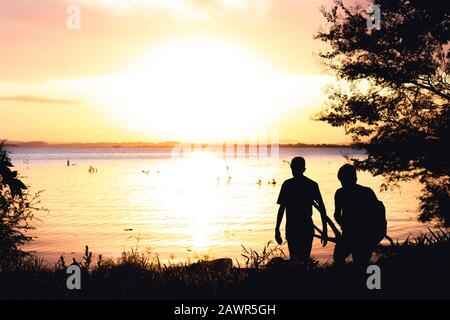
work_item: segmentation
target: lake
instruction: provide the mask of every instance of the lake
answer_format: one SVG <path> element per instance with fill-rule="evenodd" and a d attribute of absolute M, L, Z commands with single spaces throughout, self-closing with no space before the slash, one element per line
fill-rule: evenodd
<path fill-rule="evenodd" d="M 277 208 L 276 200 L 283 180 L 292 177 L 288 162 L 295 156 L 306 157 L 306 175 L 319 184 L 329 217 L 334 213 L 334 192 L 340 185 L 336 175 L 339 167 L 346 162 L 344 155 L 349 154 L 355 157 L 365 157 L 362 152 L 344 148 L 280 148 L 278 159 L 249 155 L 235 159 L 224 158 L 220 152 L 193 152 L 180 157 L 174 157 L 170 148 L 54 148 L 8 147 L 14 165 L 32 191 L 42 190 L 41 203 L 50 212 L 39 214 L 40 221 L 32 222 L 36 229 L 31 233 L 38 238 L 26 247 L 54 263 L 62 253 L 68 262 L 72 256 L 79 256 L 86 244 L 96 255 L 101 254 L 105 257 L 118 257 L 122 251 L 138 246 L 140 250 L 158 253 L 162 260 L 180 261 L 206 255 L 212 258 L 229 257 L 241 261 L 242 245 L 260 251 L 267 242 L 273 239 Z M 387 208 L 388 234 L 394 239 L 404 240 L 410 233 L 415 234 L 426 230 L 427 226 L 416 221 L 420 186 L 417 182 L 402 184 L 400 189 L 380 192 L 382 177 L 373 177 L 367 173 L 359 173 L 358 180 L 360 184 L 372 187 Z M 314 239 L 313 256 L 321 261 L 331 261 L 333 243 L 322 249 L 319 239 Z M 320 215 L 314 211 L 314 221 L 320 227 Z M 90 165 L 97 170 L 89 172 Z"/>

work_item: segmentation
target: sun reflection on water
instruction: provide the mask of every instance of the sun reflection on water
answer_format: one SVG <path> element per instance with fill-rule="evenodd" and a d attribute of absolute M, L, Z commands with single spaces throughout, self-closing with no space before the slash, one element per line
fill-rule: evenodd
<path fill-rule="evenodd" d="M 57 260 L 61 254 L 80 254 L 85 245 L 89 245 L 95 255 L 101 254 L 105 257 L 119 257 L 122 251 L 136 246 L 136 236 L 140 238 L 139 249 L 151 248 L 164 260 L 172 256 L 178 261 L 204 255 L 214 258 L 229 257 L 239 259 L 243 246 L 259 249 L 272 239 L 277 209 L 276 201 L 282 181 L 292 176 L 289 167 L 285 162 L 295 155 L 304 155 L 307 160 L 307 175 L 318 182 L 329 214 L 332 215 L 334 191 L 340 186 L 335 173 L 345 161 L 341 150 L 301 149 L 282 149 L 277 163 L 255 158 L 238 159 L 224 158 L 221 153 L 207 152 L 193 152 L 177 158 L 158 149 L 107 150 L 81 150 L 51 154 L 47 149 L 34 154 L 28 150 L 14 154 L 17 170 L 26 176 L 26 183 L 35 191 L 45 189 L 40 201 L 50 212 L 35 222 L 36 229 L 32 234 L 38 238 L 27 247 L 47 258 Z M 360 183 L 372 187 L 387 207 L 390 237 L 401 239 L 426 227 L 416 222 L 418 186 L 410 182 L 399 191 L 378 193 L 381 179 L 360 172 L 359 179 Z M 330 259 L 333 246 L 321 247 L 319 242 L 314 242 L 313 249 L 315 257 L 324 261 Z M 90 165 L 100 169 L 94 174 L 87 173 Z M 78 164 L 72 167 L 65 166 L 67 158 Z M 314 221 L 319 224 L 319 215 L 315 212 Z M 31 159 L 27 165 L 23 164 L 23 159 Z M 269 183 L 273 179 L 277 181 L 276 186 Z"/>

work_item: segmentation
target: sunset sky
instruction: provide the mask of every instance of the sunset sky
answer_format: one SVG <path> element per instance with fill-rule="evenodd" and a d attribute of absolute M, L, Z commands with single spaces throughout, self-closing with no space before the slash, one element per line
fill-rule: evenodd
<path fill-rule="evenodd" d="M 312 35 L 326 23 L 319 10 L 321 5 L 329 6 L 332 1 L 298 0 L 107 0 L 6 0 L 0 2 L 0 138 L 25 141 L 38 140 L 54 142 L 193 141 L 218 141 L 226 139 L 244 139 L 262 131 L 279 130 L 281 142 L 330 143 L 344 143 L 349 141 L 342 129 L 309 120 L 323 105 L 323 86 L 333 81 L 324 71 L 316 54 L 324 47 Z M 81 30 L 67 29 L 68 8 L 73 3 L 81 9 Z"/>

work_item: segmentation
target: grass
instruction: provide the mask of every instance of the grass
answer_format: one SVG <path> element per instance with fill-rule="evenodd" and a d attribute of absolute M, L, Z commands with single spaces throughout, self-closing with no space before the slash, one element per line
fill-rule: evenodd
<path fill-rule="evenodd" d="M 307 265 L 293 264 L 289 262 L 280 247 L 269 242 L 260 252 L 243 247 L 244 264 L 232 265 L 231 259 L 210 260 L 206 257 L 193 261 L 182 263 L 167 262 L 163 264 L 156 253 L 142 252 L 134 248 L 122 253 L 121 257 L 115 260 L 105 259 L 100 255 L 94 261 L 92 253 L 87 246 L 81 261 L 66 262 L 62 255 L 55 265 L 47 265 L 42 258 L 31 256 L 23 260 L 11 270 L 0 271 L 0 297 L 4 299 L 201 299 L 258 299 L 342 298 L 449 298 L 449 242 L 450 236 L 447 230 L 440 229 L 424 234 L 409 237 L 405 242 L 377 248 L 377 263 L 381 270 L 382 290 L 367 290 L 366 281 L 368 275 L 354 269 L 351 263 L 341 268 L 311 260 Z M 66 271 L 68 264 L 78 264 L 82 271 L 82 290 L 68 290 L 66 286 Z"/>

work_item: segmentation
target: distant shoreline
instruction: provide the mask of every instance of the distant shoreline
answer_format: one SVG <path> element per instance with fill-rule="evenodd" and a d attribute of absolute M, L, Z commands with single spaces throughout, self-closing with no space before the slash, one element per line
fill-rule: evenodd
<path fill-rule="evenodd" d="M 172 148 L 179 144 L 180 142 L 171 141 L 154 143 L 152 142 L 130 142 L 116 143 L 112 142 L 82 143 L 51 143 L 40 141 L 19 142 L 13 141 L 4 143 L 6 147 L 33 147 L 37 148 L 41 147 L 54 148 Z M 352 148 L 352 146 L 347 144 L 327 144 L 323 143 L 319 144 L 294 143 L 279 144 L 279 148 Z M 202 143 L 203 147 L 207 147 L 208 143 Z M 239 144 L 235 144 L 236 147 Z M 247 146 L 250 144 L 244 144 Z"/>

